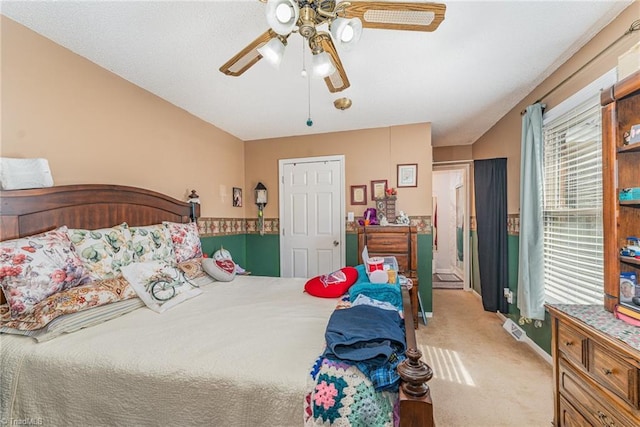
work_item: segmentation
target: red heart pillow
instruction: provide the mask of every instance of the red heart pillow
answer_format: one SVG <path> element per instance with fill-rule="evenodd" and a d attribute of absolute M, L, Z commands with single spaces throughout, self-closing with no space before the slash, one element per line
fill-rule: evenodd
<path fill-rule="evenodd" d="M 307 281 L 304 288 L 306 292 L 313 296 L 327 298 L 336 298 L 345 294 L 351 286 L 355 283 L 358 278 L 358 273 L 356 269 L 352 267 L 346 267 L 332 273 L 315 277 Z"/>

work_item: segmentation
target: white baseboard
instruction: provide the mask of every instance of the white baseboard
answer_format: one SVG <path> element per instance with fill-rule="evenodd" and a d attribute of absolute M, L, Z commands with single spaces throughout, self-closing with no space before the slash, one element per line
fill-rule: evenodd
<path fill-rule="evenodd" d="M 527 335 L 522 341 L 528 345 L 541 357 L 549 364 L 552 365 L 553 361 L 552 357 L 548 354 L 539 346 Z M 497 315 L 501 320 L 503 324 L 508 318 L 503 314 L 497 311 Z"/>

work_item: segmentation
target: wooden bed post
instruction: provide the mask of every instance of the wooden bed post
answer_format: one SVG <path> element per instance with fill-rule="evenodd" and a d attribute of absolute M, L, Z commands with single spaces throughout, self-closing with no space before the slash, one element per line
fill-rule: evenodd
<path fill-rule="evenodd" d="M 433 404 L 431 399 L 429 387 L 427 383 L 433 376 L 433 371 L 428 365 L 420 360 L 422 353 L 418 349 L 415 334 L 413 316 L 406 313 L 411 313 L 410 295 L 407 289 L 403 288 L 402 292 L 407 344 L 406 359 L 397 368 L 398 373 L 402 380 L 399 391 L 400 407 L 400 427 L 431 427 L 435 425 L 433 415 Z"/>

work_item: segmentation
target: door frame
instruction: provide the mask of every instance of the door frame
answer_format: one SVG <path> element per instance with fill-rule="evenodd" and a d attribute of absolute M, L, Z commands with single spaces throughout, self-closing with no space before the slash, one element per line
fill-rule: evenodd
<path fill-rule="evenodd" d="M 470 169 L 471 161 L 452 161 L 448 162 L 439 162 L 433 163 L 432 172 L 443 171 L 461 171 L 463 176 L 462 180 L 466 190 L 464 193 L 465 197 L 464 222 L 463 255 L 464 259 L 463 264 L 464 268 L 463 287 L 464 290 L 471 290 L 471 264 L 470 259 L 471 255 L 470 248 L 470 231 L 471 187 L 471 182 Z"/>
<path fill-rule="evenodd" d="M 340 235 L 339 239 L 340 253 L 340 263 L 342 267 L 346 265 L 346 219 L 345 214 L 346 210 L 345 199 L 345 155 L 331 155 L 325 156 L 286 159 L 278 159 L 279 213 L 280 223 L 283 224 L 282 218 L 284 218 L 284 176 L 283 172 L 285 165 L 289 164 L 306 163 L 318 163 L 330 161 L 339 161 L 340 181 L 339 185 L 340 191 L 339 197 L 340 203 Z M 279 241 L 280 276 L 284 270 L 284 262 L 285 258 L 283 253 L 284 241 L 283 229 L 280 226 Z"/>

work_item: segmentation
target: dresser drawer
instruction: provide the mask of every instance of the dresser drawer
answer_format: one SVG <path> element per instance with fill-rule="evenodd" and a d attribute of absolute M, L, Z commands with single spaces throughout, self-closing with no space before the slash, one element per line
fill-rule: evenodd
<path fill-rule="evenodd" d="M 594 387 L 569 365 L 562 359 L 559 362 L 559 386 L 560 398 L 565 398 L 588 422 L 586 425 L 617 427 L 624 426 L 637 426 L 638 418 L 620 407 L 611 407 L 605 403 L 611 401 L 600 390 Z"/>
<path fill-rule="evenodd" d="M 387 253 L 391 254 L 398 253 L 408 253 L 410 249 L 409 244 L 409 235 L 405 232 L 394 233 L 388 232 L 383 233 L 370 233 L 366 234 L 366 239 L 365 243 L 367 247 L 369 254 L 374 253 Z"/>
<path fill-rule="evenodd" d="M 626 401 L 636 408 L 640 408 L 638 404 L 638 387 L 639 371 L 637 367 L 623 360 L 604 347 L 590 340 L 589 351 L 589 371 L 592 375 L 601 385 Z"/>
<path fill-rule="evenodd" d="M 588 426 L 589 424 L 585 417 L 561 396 L 560 395 L 559 408 L 560 414 L 559 423 L 559 427 L 581 427 Z"/>
<path fill-rule="evenodd" d="M 558 350 L 564 354 L 567 359 L 584 366 L 585 359 L 583 355 L 587 344 L 587 337 L 575 329 L 563 323 L 559 322 L 558 327 Z"/>

